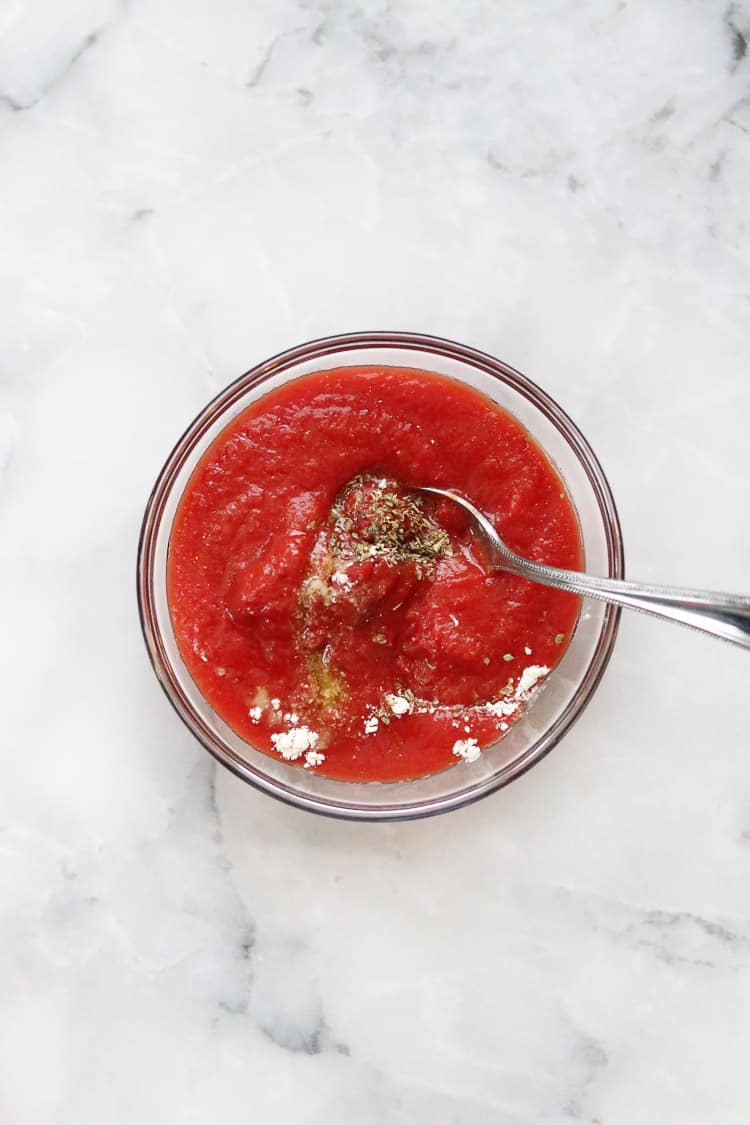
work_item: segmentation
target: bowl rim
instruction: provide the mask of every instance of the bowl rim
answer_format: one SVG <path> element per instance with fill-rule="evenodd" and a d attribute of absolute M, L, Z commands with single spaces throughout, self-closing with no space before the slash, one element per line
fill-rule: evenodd
<path fill-rule="evenodd" d="M 380 330 L 342 333 L 318 338 L 282 351 L 252 367 L 219 391 L 185 428 L 165 460 L 147 500 L 138 541 L 136 576 L 138 608 L 141 629 L 152 668 L 169 702 L 196 739 L 218 762 L 256 789 L 294 807 L 337 819 L 364 821 L 391 821 L 419 819 L 473 804 L 520 777 L 550 753 L 581 716 L 599 684 L 609 662 L 619 628 L 621 609 L 610 605 L 606 607 L 596 647 L 574 695 L 562 713 L 521 758 L 477 784 L 474 788 L 414 803 L 374 806 L 324 798 L 297 790 L 269 776 L 239 758 L 213 736 L 182 692 L 163 646 L 151 589 L 155 545 L 162 515 L 174 481 L 205 430 L 253 386 L 300 363 L 326 359 L 329 354 L 377 348 L 410 349 L 463 362 L 504 381 L 542 413 L 563 435 L 582 464 L 599 506 L 609 559 L 609 577 L 624 577 L 624 550 L 620 521 L 611 488 L 599 460 L 578 426 L 550 395 L 514 367 L 484 351 L 446 338 L 422 333 Z"/>

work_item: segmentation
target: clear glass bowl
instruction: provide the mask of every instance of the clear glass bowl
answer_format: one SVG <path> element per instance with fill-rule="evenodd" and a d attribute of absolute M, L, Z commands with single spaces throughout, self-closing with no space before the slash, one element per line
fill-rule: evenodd
<path fill-rule="evenodd" d="M 485 796 L 521 775 L 552 749 L 579 717 L 597 686 L 610 657 L 619 622 L 619 610 L 594 601 L 585 602 L 569 648 L 526 715 L 474 763 L 460 762 L 443 772 L 420 779 L 393 783 L 357 783 L 334 781 L 266 755 L 239 737 L 209 706 L 191 678 L 179 654 L 167 604 L 166 567 L 172 524 L 179 499 L 200 457 L 224 427 L 253 401 L 284 383 L 310 373 L 339 366 L 371 364 L 426 369 L 473 386 L 512 413 L 545 450 L 564 479 L 579 516 L 587 571 L 619 578 L 623 573 L 623 552 L 620 525 L 608 481 L 584 437 L 558 405 L 535 384 L 503 362 L 474 349 L 447 340 L 419 334 L 374 332 L 324 338 L 295 347 L 253 368 L 221 392 L 190 425 L 168 457 L 147 504 L 139 543 L 137 583 L 142 629 L 154 671 L 174 708 L 199 741 L 226 767 L 263 792 L 304 809 L 332 816 L 365 820 L 409 819 L 450 811 Z"/>

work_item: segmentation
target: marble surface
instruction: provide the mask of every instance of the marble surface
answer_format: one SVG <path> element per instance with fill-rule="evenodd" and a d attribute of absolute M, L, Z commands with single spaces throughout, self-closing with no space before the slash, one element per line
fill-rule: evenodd
<path fill-rule="evenodd" d="M 5 1125 L 149 1125 L 154 1122 L 399 1125 L 746 1124 L 750 1118 L 750 763 L 747 653 L 643 618 L 625 619 L 611 667 L 591 707 L 561 747 L 521 781 L 474 808 L 431 821 L 385 827 L 329 822 L 272 803 L 213 766 L 168 708 L 146 662 L 134 604 L 134 557 L 140 518 L 152 480 L 178 433 L 217 388 L 266 355 L 317 334 L 374 327 L 432 331 L 483 347 L 520 367 L 556 396 L 592 439 L 619 499 L 631 575 L 740 589 L 750 586 L 749 348 L 750 4 L 700 0 L 481 0 L 356 4 L 341 0 L 5 0 L 0 6 L 0 600 L 3 724 L 0 814 L 0 1118 Z"/>

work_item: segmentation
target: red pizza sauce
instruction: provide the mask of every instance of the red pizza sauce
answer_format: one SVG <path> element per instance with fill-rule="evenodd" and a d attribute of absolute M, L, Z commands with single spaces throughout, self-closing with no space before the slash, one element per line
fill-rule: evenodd
<path fill-rule="evenodd" d="M 168 564 L 168 600 L 178 645 L 189 672 L 213 709 L 242 737 L 265 752 L 338 780 L 389 781 L 419 777 L 475 757 L 510 728 L 565 650 L 579 613 L 579 599 L 501 572 L 492 572 L 460 509 L 449 501 L 432 502 L 410 490 L 421 485 L 449 487 L 462 492 L 490 517 L 507 543 L 527 558 L 577 569 L 583 560 L 580 534 L 573 506 L 554 467 L 517 420 L 480 393 L 444 377 L 408 368 L 345 367 L 300 378 L 261 398 L 226 427 L 200 461 L 178 506 L 171 537 Z"/>

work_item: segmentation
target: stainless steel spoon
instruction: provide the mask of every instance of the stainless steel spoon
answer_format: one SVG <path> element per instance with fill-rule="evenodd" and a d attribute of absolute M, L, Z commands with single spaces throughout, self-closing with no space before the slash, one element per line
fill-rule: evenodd
<path fill-rule="evenodd" d="M 746 648 L 750 650 L 750 597 L 702 590 L 692 590 L 607 578 L 594 577 L 583 573 L 561 569 L 533 562 L 514 553 L 504 542 L 490 521 L 468 500 L 453 490 L 422 486 L 417 491 L 446 498 L 461 506 L 470 516 L 487 549 L 488 560 L 493 569 L 500 569 L 548 586 L 637 610 L 691 627 Z"/>

